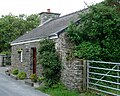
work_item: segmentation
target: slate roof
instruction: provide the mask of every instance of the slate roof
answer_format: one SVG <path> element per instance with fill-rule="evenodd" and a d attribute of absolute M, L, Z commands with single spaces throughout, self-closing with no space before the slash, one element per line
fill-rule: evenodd
<path fill-rule="evenodd" d="M 12 44 L 22 42 L 30 41 L 33 40 L 42 39 L 47 37 L 51 35 L 52 34 L 61 32 L 63 29 L 67 28 L 70 22 L 73 21 L 71 22 L 76 22 L 78 19 L 79 13 L 84 10 L 85 10 L 87 9 L 83 9 L 83 10 L 72 13 L 55 19 L 53 19 L 44 24 L 40 26 L 39 26 L 31 31 L 23 35 L 10 43 Z"/>

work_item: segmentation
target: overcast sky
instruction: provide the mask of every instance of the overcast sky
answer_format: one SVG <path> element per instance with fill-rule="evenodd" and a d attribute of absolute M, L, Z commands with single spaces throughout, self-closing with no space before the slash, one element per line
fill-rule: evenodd
<path fill-rule="evenodd" d="M 25 14 L 27 15 L 34 14 L 42 12 L 46 12 L 47 9 L 51 9 L 51 12 L 61 13 L 61 15 L 63 15 L 73 12 L 77 11 L 86 7 L 85 3 L 83 2 L 85 1 L 88 5 L 96 3 L 103 1 L 103 0 L 0 0 L 0 15 L 9 15 L 7 14 L 12 13 L 14 15 Z"/>

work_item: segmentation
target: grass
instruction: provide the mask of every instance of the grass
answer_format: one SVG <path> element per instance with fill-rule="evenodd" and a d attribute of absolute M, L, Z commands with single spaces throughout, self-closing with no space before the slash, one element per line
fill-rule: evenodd
<path fill-rule="evenodd" d="M 50 95 L 51 96 L 79 96 L 79 92 L 75 91 L 67 90 L 67 88 L 66 88 L 62 85 L 55 85 L 52 87 L 39 87 L 38 90 L 39 90 Z"/>
<path fill-rule="evenodd" d="M 96 93 L 92 91 L 84 92 L 86 93 L 81 93 L 77 91 L 71 90 L 69 90 L 64 86 L 60 84 L 59 85 L 55 85 L 52 87 L 42 87 L 36 88 L 39 90 L 50 95 L 51 96 L 105 96 L 107 95 L 100 94 L 96 94 Z"/>

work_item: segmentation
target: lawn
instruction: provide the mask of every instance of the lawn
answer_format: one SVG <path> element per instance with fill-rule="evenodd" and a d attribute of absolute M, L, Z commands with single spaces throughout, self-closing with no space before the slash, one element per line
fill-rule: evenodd
<path fill-rule="evenodd" d="M 51 96 L 105 96 L 107 95 L 99 94 L 95 93 L 97 92 L 89 91 L 84 93 L 76 92 L 78 91 L 69 90 L 65 87 L 62 85 L 56 85 L 50 88 L 51 87 L 42 87 L 36 88 L 39 90 L 50 95 Z"/>

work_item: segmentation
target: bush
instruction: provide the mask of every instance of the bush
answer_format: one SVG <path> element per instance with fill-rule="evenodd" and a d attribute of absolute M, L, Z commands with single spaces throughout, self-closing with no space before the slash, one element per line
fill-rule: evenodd
<path fill-rule="evenodd" d="M 41 82 L 45 79 L 42 75 L 41 77 L 38 77 L 37 81 L 40 82 Z"/>
<path fill-rule="evenodd" d="M 37 82 L 37 75 L 35 74 L 31 74 L 30 77 L 31 81 L 36 82 Z"/>
<path fill-rule="evenodd" d="M 19 71 L 18 69 L 13 69 L 12 72 L 13 75 L 18 75 Z"/>
<path fill-rule="evenodd" d="M 39 58 L 39 64 L 42 64 L 43 70 L 43 75 L 45 79 L 45 84 L 48 86 L 52 86 L 52 85 L 57 83 L 59 81 L 60 77 L 60 73 L 61 65 L 57 52 L 55 50 L 55 43 L 51 40 L 44 40 L 40 42 L 39 54 L 40 54 L 38 58 Z"/>
<path fill-rule="evenodd" d="M 25 79 L 27 76 L 27 74 L 23 71 L 22 71 L 18 73 L 17 78 L 21 80 Z"/>

